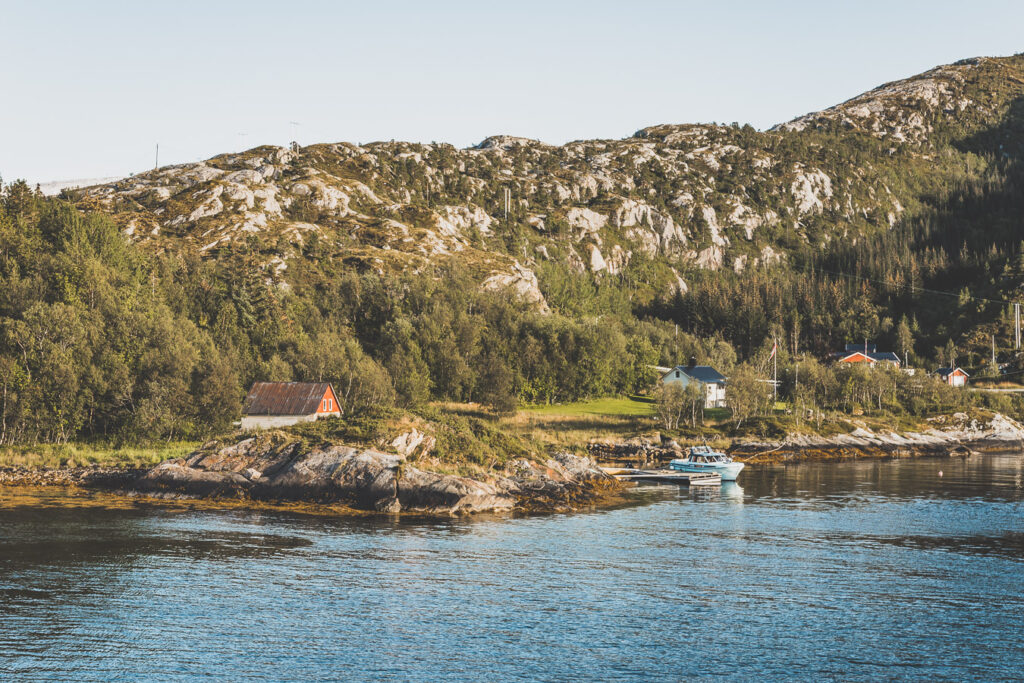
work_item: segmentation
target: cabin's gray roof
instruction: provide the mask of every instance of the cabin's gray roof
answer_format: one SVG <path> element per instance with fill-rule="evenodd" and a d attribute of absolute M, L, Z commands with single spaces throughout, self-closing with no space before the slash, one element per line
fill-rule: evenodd
<path fill-rule="evenodd" d="M 872 352 L 867 354 L 873 361 L 889 361 L 897 363 L 901 363 L 902 361 L 896 353 L 892 352 Z"/>
<path fill-rule="evenodd" d="M 243 406 L 243 415 L 309 415 L 317 412 L 320 402 L 330 387 L 330 383 L 286 382 L 255 382 L 249 392 Z"/>
<path fill-rule="evenodd" d="M 683 366 L 681 365 L 674 368 L 669 372 L 680 371 L 692 379 L 696 380 L 705 384 L 722 383 L 726 382 L 726 377 L 710 366 L 703 365 L 689 366 Z"/>
<path fill-rule="evenodd" d="M 946 377 L 955 372 L 958 371 L 962 372 L 965 376 L 970 376 L 962 368 L 956 367 L 951 368 L 949 367 L 941 367 L 936 370 L 935 373 L 943 377 Z"/>

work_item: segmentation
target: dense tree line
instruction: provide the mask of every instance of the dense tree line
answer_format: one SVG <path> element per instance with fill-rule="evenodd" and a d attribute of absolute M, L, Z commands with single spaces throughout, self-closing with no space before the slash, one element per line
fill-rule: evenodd
<path fill-rule="evenodd" d="M 65 203 L 41 199 L 20 182 L 6 188 L 0 201 L 0 443 L 42 440 L 63 441 L 85 434 L 138 438 L 194 436 L 199 430 L 226 423 L 238 410 L 238 370 L 211 335 L 172 307 L 154 263 L 133 248 L 107 218 L 83 215 Z"/>
<path fill-rule="evenodd" d="M 7 185 L 0 198 L 0 444 L 96 437 L 127 441 L 197 437 L 228 425 L 238 414 L 245 389 L 254 380 L 331 380 L 345 411 L 395 403 L 416 405 L 432 399 L 482 402 L 506 411 L 521 401 L 559 401 L 638 390 L 648 383 L 649 368 L 661 356 L 635 321 L 600 315 L 576 318 L 536 312 L 505 293 L 485 291 L 455 266 L 387 276 L 350 267 L 338 259 L 321 258 L 314 243 L 302 259 L 293 260 L 288 282 L 266 266 L 258 241 L 226 246 L 211 259 L 187 253 L 152 253 L 131 243 L 105 215 L 81 213 L 65 202 L 42 197 L 22 183 Z"/>

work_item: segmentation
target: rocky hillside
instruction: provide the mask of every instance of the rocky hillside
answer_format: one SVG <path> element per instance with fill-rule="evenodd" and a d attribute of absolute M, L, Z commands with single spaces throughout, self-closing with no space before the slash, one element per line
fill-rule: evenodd
<path fill-rule="evenodd" d="M 807 115 L 764 132 L 734 125 L 668 125 L 646 128 L 623 140 L 585 140 L 554 147 L 532 140 L 498 135 L 466 150 L 447 145 L 394 142 L 318 144 L 292 150 L 267 146 L 198 163 L 167 167 L 75 193 L 77 204 L 113 214 L 126 233 L 159 249 L 191 250 L 212 257 L 228 244 L 256 237 L 262 248 L 267 279 L 287 284 L 289 263 L 313 240 L 346 263 L 379 270 L 415 269 L 425 263 L 458 258 L 487 288 L 512 288 L 538 308 L 546 307 L 535 273 L 540 262 L 553 261 L 578 272 L 615 276 L 637 259 L 654 262 L 651 277 L 660 291 L 686 290 L 687 271 L 771 267 L 785 261 L 796 246 L 819 248 L 839 239 L 854 240 L 891 229 L 906 212 L 920 211 L 924 194 L 962 174 L 970 161 L 962 140 L 1001 124 L 1024 92 L 1024 57 L 970 59 L 881 87 L 828 110 Z"/>
<path fill-rule="evenodd" d="M 811 113 L 775 127 L 776 131 L 801 131 L 809 128 L 829 130 L 845 130 L 868 134 L 894 144 L 915 146 L 925 153 L 938 148 L 948 139 L 934 139 L 936 133 L 972 132 L 1001 119 L 1012 100 L 1020 96 L 1024 83 L 1021 58 L 1017 56 L 1009 59 L 979 58 L 966 59 L 951 65 L 940 66 L 914 77 L 888 83 L 827 110 Z"/>
<path fill-rule="evenodd" d="M 873 340 L 920 369 L 962 365 L 973 377 L 1024 376 L 1024 353 L 1015 348 L 1012 303 L 1024 299 L 1024 60 L 1024 56 L 967 60 L 884 86 L 842 104 L 762 132 L 736 124 L 663 125 L 646 128 L 623 140 L 576 141 L 560 146 L 499 135 L 468 149 L 398 142 L 320 144 L 291 149 L 263 147 L 75 190 L 51 200 L 16 181 L 0 191 L 0 444 L 60 441 L 86 436 L 129 440 L 203 438 L 236 420 L 244 393 L 254 380 L 332 380 L 347 416 L 378 406 L 420 407 L 433 401 L 480 403 L 507 414 L 523 403 L 549 403 L 649 391 L 653 366 L 671 366 L 694 357 L 727 373 L 735 397 L 742 376 L 754 387 L 777 340 L 780 397 L 829 410 L 926 414 L 953 400 L 925 382 L 837 377 L 818 363 L 850 341 Z M 967 394 L 985 407 L 1016 415 L 1012 396 Z"/>

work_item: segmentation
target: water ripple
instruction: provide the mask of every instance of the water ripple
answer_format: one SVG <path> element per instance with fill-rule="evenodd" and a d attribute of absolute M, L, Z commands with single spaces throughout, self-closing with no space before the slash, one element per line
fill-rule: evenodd
<path fill-rule="evenodd" d="M 1024 653 L 1020 615 L 1024 609 L 1024 519 L 1019 488 L 1020 456 L 981 459 L 749 468 L 740 486 L 700 492 L 672 487 L 638 488 L 633 505 L 579 514 L 465 520 L 318 517 L 275 511 L 142 509 L 99 505 L 65 510 L 51 496 L 44 507 L 0 504 L 0 680 L 256 680 L 676 681 L 684 677 L 747 680 L 1010 679 L 1019 677 Z"/>

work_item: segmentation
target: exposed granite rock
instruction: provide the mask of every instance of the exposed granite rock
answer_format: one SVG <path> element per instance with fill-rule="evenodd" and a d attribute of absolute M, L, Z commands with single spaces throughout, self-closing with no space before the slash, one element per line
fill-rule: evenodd
<path fill-rule="evenodd" d="M 861 425 L 848 433 L 828 437 L 804 434 L 790 435 L 779 441 L 769 442 L 745 441 L 734 443 L 728 451 L 733 455 L 747 460 L 770 461 L 777 460 L 873 457 L 887 457 L 895 455 L 961 455 L 978 450 L 1001 450 L 1021 447 L 1024 443 L 1024 426 L 998 412 L 985 421 L 980 421 L 963 413 L 956 413 L 950 416 L 940 416 L 929 420 L 930 427 L 926 430 L 901 432 L 875 431 Z"/>
<path fill-rule="evenodd" d="M 965 60 L 882 86 L 823 111 L 811 113 L 765 132 L 735 126 L 692 124 L 651 126 L 626 139 L 576 140 L 559 146 L 507 135 L 494 136 L 469 149 L 395 141 L 315 144 L 293 149 L 264 146 L 195 163 L 168 166 L 82 188 L 70 194 L 80 209 L 108 212 L 129 237 L 159 252 L 196 253 L 206 259 L 220 259 L 227 244 L 260 240 L 260 267 L 268 279 L 288 282 L 298 270 L 278 271 L 275 262 L 302 258 L 311 239 L 335 245 L 332 257 L 379 273 L 416 272 L 456 261 L 474 281 L 491 289 L 509 288 L 540 308 L 545 307 L 531 271 L 539 260 L 559 261 L 596 279 L 620 271 L 612 247 L 657 261 L 650 285 L 670 287 L 667 268 L 684 266 L 716 271 L 728 268 L 745 272 L 784 262 L 794 240 L 813 250 L 833 240 L 869 239 L 896 226 L 906 207 L 922 198 L 910 187 L 888 187 L 891 178 L 928 163 L 947 145 L 950 131 L 988 130 L 1000 125 L 1022 91 L 1024 63 L 1019 57 Z M 812 129 L 835 139 L 869 135 L 886 143 L 869 147 L 853 169 L 842 154 L 826 154 L 829 138 L 813 139 L 797 132 Z M 957 163 L 937 165 L 938 181 L 953 182 Z M 1000 141 L 996 156 L 1015 154 Z M 532 233 L 529 240 L 509 238 L 521 231 Z"/>
<path fill-rule="evenodd" d="M 496 475 L 491 482 L 428 471 L 410 465 L 404 455 L 340 445 L 317 447 L 307 450 L 281 432 L 270 432 L 229 445 L 207 444 L 186 458 L 164 462 L 144 474 L 129 488 L 150 495 L 213 498 L 244 498 L 267 501 L 296 501 L 347 505 L 355 508 L 390 512 L 453 513 L 566 508 L 593 501 L 600 493 L 617 488 L 616 482 L 586 459 L 564 453 L 554 456 L 542 466 L 520 460 L 509 476 Z M 423 445 L 422 434 L 409 432 L 399 443 L 408 453 Z"/>
<path fill-rule="evenodd" d="M 929 429 L 913 432 L 874 431 L 864 426 L 858 426 L 850 432 L 827 437 L 810 434 L 793 434 L 776 441 L 736 440 L 726 451 L 740 461 L 760 463 L 928 456 L 963 456 L 985 451 L 1000 452 L 1024 448 L 1024 426 L 998 412 L 985 419 L 972 418 L 963 412 L 929 419 Z M 593 443 L 589 445 L 590 456 L 599 463 L 616 466 L 661 467 L 680 455 L 684 447 L 664 436 L 660 445 L 641 438 L 617 443 Z"/>
<path fill-rule="evenodd" d="M 428 512 L 452 513 L 457 512 L 504 511 L 511 510 L 516 502 L 510 491 L 504 490 L 496 486 L 464 477 L 427 472 L 411 467 L 402 468 L 400 479 L 396 482 L 397 496 L 401 509 Z"/>
<path fill-rule="evenodd" d="M 521 265 L 518 261 L 514 261 L 509 272 L 501 272 L 495 273 L 486 279 L 482 285 L 483 289 L 492 291 L 501 290 L 507 290 L 513 292 L 525 303 L 529 305 L 539 312 L 546 313 L 550 311 L 547 303 L 540 289 L 538 279 L 533 271 Z"/>

